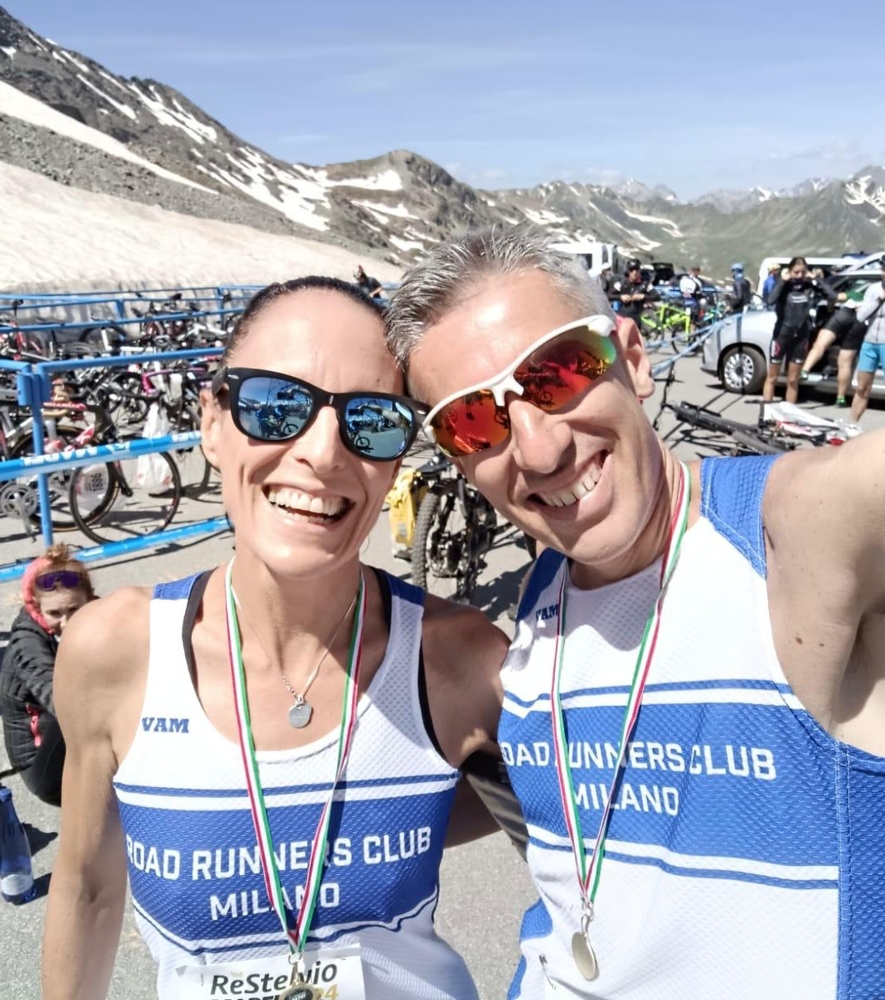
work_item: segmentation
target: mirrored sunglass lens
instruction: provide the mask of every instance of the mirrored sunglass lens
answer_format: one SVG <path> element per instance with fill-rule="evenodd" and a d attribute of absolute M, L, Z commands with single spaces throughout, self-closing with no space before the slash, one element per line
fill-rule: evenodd
<path fill-rule="evenodd" d="M 527 398 L 542 409 L 553 410 L 564 406 L 610 369 L 616 358 L 616 348 L 611 337 L 603 337 L 586 328 L 565 333 L 559 338 L 542 347 L 524 362 L 514 374 L 515 378 L 525 389 Z"/>
<path fill-rule="evenodd" d="M 492 391 L 481 390 L 461 397 L 446 406 L 433 418 L 432 425 L 437 443 L 441 449 L 451 456 L 471 454 L 493 447 L 505 439 L 509 431 L 509 422 L 505 411 L 498 409 Z"/>
<path fill-rule="evenodd" d="M 355 450 L 367 457 L 380 460 L 391 460 L 399 457 L 404 453 L 412 431 L 414 418 L 410 409 L 397 401 L 381 397 L 359 397 L 348 401 L 345 409 L 344 418 L 347 435 Z"/>
<path fill-rule="evenodd" d="M 238 406 L 240 422 L 246 434 L 259 440 L 272 441 L 289 439 L 300 433 L 311 415 L 313 403 L 308 391 L 291 382 L 276 378 L 254 376 L 244 380 L 239 388 Z"/>
<path fill-rule="evenodd" d="M 81 581 L 79 574 L 73 571 L 56 571 L 41 575 L 37 579 L 37 583 L 40 588 L 47 591 L 53 590 L 60 585 L 67 589 L 74 589 L 80 585 Z"/>

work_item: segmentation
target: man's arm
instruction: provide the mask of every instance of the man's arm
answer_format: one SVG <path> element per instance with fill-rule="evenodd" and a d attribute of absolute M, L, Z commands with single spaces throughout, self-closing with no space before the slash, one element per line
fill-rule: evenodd
<path fill-rule="evenodd" d="M 131 588 L 85 606 L 70 622 L 60 645 L 55 674 L 55 704 L 66 745 L 59 850 L 50 888 L 43 938 L 43 1000 L 103 1000 L 107 995 L 122 923 L 127 883 L 125 844 L 112 784 L 116 769 L 121 720 L 138 713 L 143 691 L 147 650 L 147 597 Z"/>

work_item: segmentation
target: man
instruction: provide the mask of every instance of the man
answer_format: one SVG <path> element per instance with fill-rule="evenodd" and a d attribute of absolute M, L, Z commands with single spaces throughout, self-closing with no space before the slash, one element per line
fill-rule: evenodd
<path fill-rule="evenodd" d="M 732 313 L 742 312 L 752 303 L 752 291 L 749 280 L 744 275 L 743 264 L 737 263 L 731 267 L 733 282 L 732 290 L 726 294 Z"/>
<path fill-rule="evenodd" d="M 857 366 L 857 387 L 852 403 L 852 421 L 859 422 L 867 407 L 876 370 L 881 368 L 885 373 L 885 260 L 882 264 L 882 280 L 869 286 L 857 311 L 857 322 L 868 324 Z"/>
<path fill-rule="evenodd" d="M 530 833 L 528 861 L 541 898 L 523 919 L 520 963 L 509 996 L 515 1000 L 582 998 L 761 1000 L 875 997 L 885 982 L 882 936 L 885 758 L 885 434 L 865 434 L 839 449 L 811 449 L 779 458 L 722 458 L 681 466 L 653 431 L 641 405 L 654 391 L 649 358 L 633 320 L 615 322 L 604 298 L 538 235 L 518 229 L 477 232 L 455 246 L 440 246 L 406 276 L 387 317 L 388 342 L 407 368 L 410 390 L 431 407 L 424 424 L 501 513 L 545 546 L 525 593 L 503 674 L 505 704 L 497 736 Z"/>
<path fill-rule="evenodd" d="M 700 310 L 700 304 L 703 293 L 703 283 L 700 276 L 701 268 L 696 265 L 691 268 L 690 272 L 682 276 L 679 280 L 679 287 L 685 308 L 690 312 L 693 320 L 697 321 Z"/>
<path fill-rule="evenodd" d="M 630 319 L 642 330 L 642 314 L 645 304 L 657 300 L 658 296 L 652 285 L 643 280 L 640 261 L 636 259 L 627 261 L 625 278 L 621 283 L 618 293 L 619 303 L 619 316 Z"/>
<path fill-rule="evenodd" d="M 767 304 L 770 293 L 774 288 L 777 282 L 781 272 L 781 264 L 774 263 L 769 266 L 767 276 L 763 284 L 762 295 L 763 301 Z"/>
<path fill-rule="evenodd" d="M 371 297 L 377 300 L 384 298 L 384 292 L 383 287 L 379 281 L 375 278 L 367 275 L 362 265 L 358 265 L 357 269 L 354 275 L 357 285 L 361 288 Z"/>

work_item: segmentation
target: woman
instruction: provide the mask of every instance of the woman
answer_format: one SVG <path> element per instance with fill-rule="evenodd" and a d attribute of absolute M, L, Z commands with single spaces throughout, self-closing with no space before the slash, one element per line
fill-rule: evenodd
<path fill-rule="evenodd" d="M 235 532 L 236 559 L 209 573 L 147 592 L 123 589 L 90 609 L 65 637 L 60 656 L 58 705 L 69 748 L 64 797 L 78 806 L 65 813 L 45 928 L 44 998 L 106 996 L 123 908 L 128 868 L 137 920 L 159 966 L 158 991 L 162 1000 L 217 996 L 416 998 L 469 998 L 477 995 L 463 962 L 433 931 L 443 838 L 461 763 L 495 735 L 500 703 L 498 672 L 508 641 L 475 610 L 446 604 L 360 563 L 359 555 L 418 425 L 384 341 L 380 310 L 361 290 L 334 279 L 308 278 L 266 288 L 253 299 L 236 326 L 211 390 L 204 393 L 203 448 L 221 475 L 223 500 Z"/>
<path fill-rule="evenodd" d="M 763 391 L 763 401 L 770 402 L 774 400 L 775 389 L 783 364 L 787 363 L 787 387 L 785 397 L 787 402 L 796 403 L 798 399 L 798 388 L 803 365 L 806 359 L 812 326 L 812 310 L 822 298 L 833 304 L 837 294 L 825 283 L 809 276 L 807 261 L 801 257 L 795 257 L 789 262 L 787 279 L 779 279 L 770 293 L 766 303 L 776 311 L 776 320 L 770 350 L 768 373 Z"/>
<path fill-rule="evenodd" d="M 65 746 L 55 713 L 53 694 L 53 679 L 58 641 L 73 613 L 96 597 L 85 565 L 72 558 L 67 545 L 54 545 L 28 566 L 22 580 L 23 606 L 13 623 L 0 674 L 0 710 L 3 718 L 5 744 L 10 761 L 29 790 L 44 803 L 60 806 L 62 771 L 65 759 Z"/>

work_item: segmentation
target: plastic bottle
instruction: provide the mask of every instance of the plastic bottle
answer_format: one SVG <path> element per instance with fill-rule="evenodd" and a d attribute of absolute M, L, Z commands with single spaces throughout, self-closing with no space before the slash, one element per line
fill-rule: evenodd
<path fill-rule="evenodd" d="M 11 790 L 3 785 L 0 789 L 0 892 L 5 900 L 16 905 L 28 902 L 35 898 L 36 890 L 34 883 L 30 850 L 26 835 L 14 807 Z"/>

